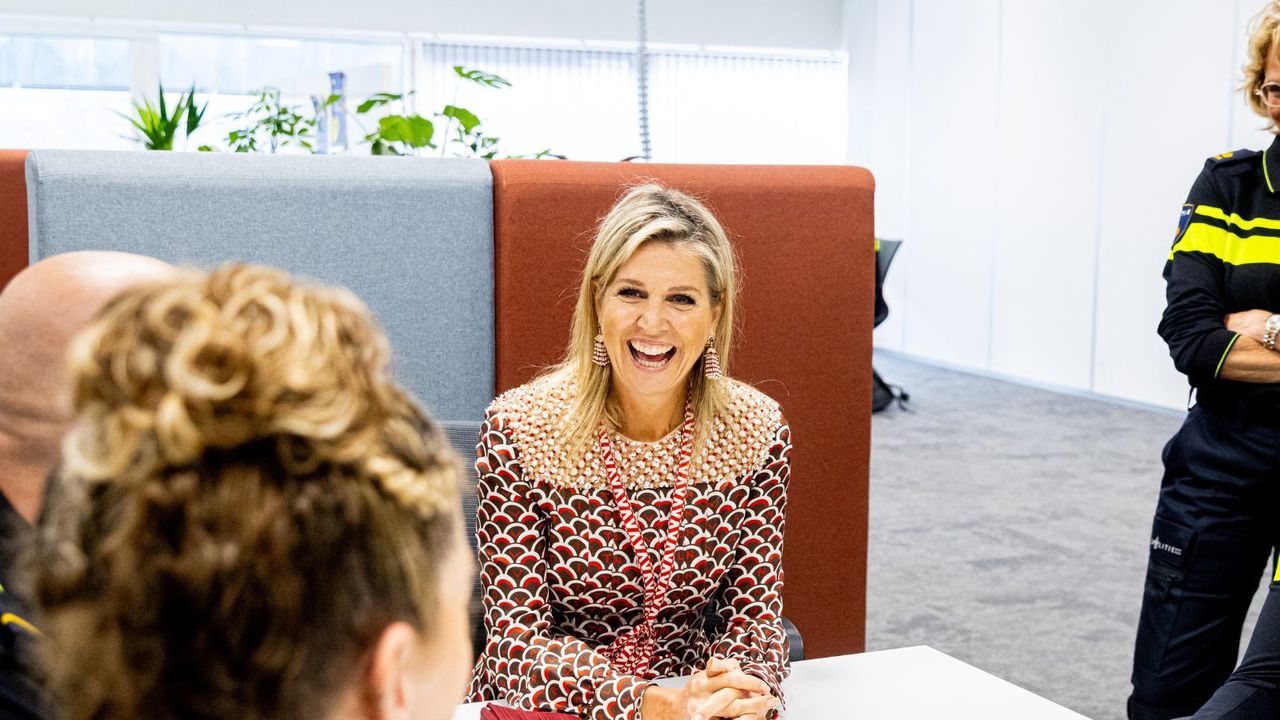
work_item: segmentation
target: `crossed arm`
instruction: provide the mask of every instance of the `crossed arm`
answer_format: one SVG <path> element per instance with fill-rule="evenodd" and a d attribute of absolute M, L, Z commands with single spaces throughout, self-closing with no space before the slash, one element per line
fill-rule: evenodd
<path fill-rule="evenodd" d="M 1262 343 L 1265 321 L 1272 313 L 1265 310 L 1256 309 L 1229 314 L 1225 319 L 1226 328 L 1240 335 L 1227 354 L 1220 373 L 1221 378 L 1243 382 L 1258 383 L 1280 383 L 1280 352 L 1268 350 Z"/>

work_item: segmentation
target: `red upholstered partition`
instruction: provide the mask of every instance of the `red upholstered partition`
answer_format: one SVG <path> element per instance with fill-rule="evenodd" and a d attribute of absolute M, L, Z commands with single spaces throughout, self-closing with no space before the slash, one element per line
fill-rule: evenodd
<path fill-rule="evenodd" d="M 730 372 L 778 399 L 791 425 L 794 449 L 784 554 L 785 612 L 802 633 L 809 658 L 864 651 L 872 325 L 874 288 L 873 179 L 865 169 L 847 167 L 647 165 L 519 160 L 493 162 L 494 186 L 497 387 L 500 392 L 525 382 L 562 354 L 583 262 L 597 222 L 627 186 L 650 178 L 704 199 L 733 237 L 744 271 L 738 327 Z"/>
<path fill-rule="evenodd" d="M 25 174 L 26 150 L 0 150 L 0 290 L 6 285 L 11 278 L 27 266 L 29 261 L 28 204 Z"/>

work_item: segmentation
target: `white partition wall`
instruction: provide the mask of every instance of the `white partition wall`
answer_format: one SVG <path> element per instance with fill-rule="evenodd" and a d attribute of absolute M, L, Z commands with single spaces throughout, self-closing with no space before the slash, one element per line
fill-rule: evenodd
<path fill-rule="evenodd" d="M 1244 22 L 1237 23 L 1231 3 L 1141 1 L 1118 4 L 1112 11 L 1108 44 L 1114 52 L 1143 47 L 1168 48 L 1157 53 L 1131 53 L 1124 63 L 1113 63 L 1107 78 L 1107 116 L 1100 213 L 1102 232 L 1099 271 L 1098 351 L 1095 358 L 1096 392 L 1184 408 L 1188 395 L 1186 379 L 1174 371 L 1166 347 L 1154 332 L 1164 306 L 1164 283 L 1160 273 L 1172 240 L 1180 208 L 1206 157 L 1230 149 L 1229 120 L 1233 105 L 1246 112 L 1240 95 L 1232 90 L 1240 81 L 1235 45 L 1243 56 Z M 1169 90 L 1152 81 L 1155 76 L 1176 78 L 1179 111 L 1162 112 L 1169 101 Z M 1178 50 L 1190 47 L 1197 48 L 1193 54 Z"/>
<path fill-rule="evenodd" d="M 877 0 L 872 11 L 852 0 L 845 6 L 876 23 L 874 62 L 850 66 L 850 72 L 872 75 L 873 101 L 871 112 L 869 165 L 878 178 L 877 235 L 906 240 L 885 287 L 891 318 L 877 331 L 876 344 L 930 361 L 1031 382 L 1171 407 L 1186 406 L 1187 381 L 1175 371 L 1155 328 L 1164 305 L 1162 270 L 1181 204 L 1205 157 L 1239 147 L 1262 148 L 1271 138 L 1237 93 L 1246 49 L 1246 24 L 1261 2 L 1182 0 L 972 0 Z"/>
<path fill-rule="evenodd" d="M 959 4 L 950 0 L 916 0 L 912 26 L 912 71 L 909 100 L 912 109 L 909 142 L 907 207 L 911 264 L 902 311 L 907 315 L 904 349 L 914 355 L 972 366 L 987 366 L 989 359 L 991 270 L 994 241 L 994 190 L 998 181 L 994 156 L 998 136 L 999 0 L 976 0 Z"/>
<path fill-rule="evenodd" d="M 1097 80 L 1104 68 L 1103 54 L 1089 51 L 1091 36 L 1103 23 L 1106 0 L 1024 0 L 1003 3 L 999 77 L 998 136 L 992 155 L 997 181 L 990 203 L 991 230 L 995 240 L 991 293 L 990 369 L 997 372 L 1080 389 L 1089 388 L 1097 224 L 1096 213 L 1101 137 L 1102 93 Z"/>
<path fill-rule="evenodd" d="M 860 0 L 873 6 L 869 14 L 864 10 L 861 18 L 874 26 L 874 38 L 890 38 L 895 42 L 877 41 L 871 57 L 874 68 L 870 106 L 851 106 L 850 117 L 867 116 L 871 137 L 864 146 L 868 149 L 863 156 L 849 158 L 853 164 L 875 168 L 876 193 L 875 197 L 876 231 L 879 238 L 900 239 L 910 234 L 907 216 L 908 165 L 910 154 L 910 87 L 912 47 L 910 42 L 912 17 L 910 2 L 885 3 L 876 9 L 874 0 Z M 903 252 L 894 261 L 890 277 L 894 279 L 884 287 L 887 302 L 894 308 L 904 308 L 906 280 L 910 272 L 910 253 Z M 904 346 L 907 313 L 894 311 L 876 331 L 876 344 L 899 350 Z M 856 65 L 851 56 L 849 67 L 851 78 L 857 74 Z"/>

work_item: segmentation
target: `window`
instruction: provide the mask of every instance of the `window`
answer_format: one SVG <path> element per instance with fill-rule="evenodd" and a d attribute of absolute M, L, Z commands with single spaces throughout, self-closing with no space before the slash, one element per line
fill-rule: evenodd
<path fill-rule="evenodd" d="M 846 70 L 843 58 L 729 53 L 657 51 L 650 54 L 649 110 L 652 160 L 662 162 L 745 163 L 844 163 L 846 148 Z M 633 51 L 583 48 L 552 48 L 505 45 L 427 43 L 423 47 L 424 77 L 420 84 L 419 110 L 425 114 L 452 103 L 477 113 L 490 134 L 500 137 L 502 154 L 529 154 L 545 149 L 578 160 L 614 161 L 640 154 L 637 57 Z M 455 64 L 496 74 L 511 81 L 512 87 L 495 90 L 460 81 L 451 69 Z"/>
<path fill-rule="evenodd" d="M 159 34 L 160 78 L 167 91 L 180 92 L 196 86 L 198 104 L 208 103 L 202 124 L 191 143 L 224 147 L 227 133 L 241 122 L 230 116 L 247 108 L 253 103 L 252 92 L 265 87 L 280 89 L 283 103 L 295 107 L 304 118 L 316 115 L 315 101 L 323 101 L 335 88 L 333 74 L 341 73 L 346 97 L 358 99 L 350 107 L 374 92 L 403 92 L 405 44 L 399 40 L 381 41 L 163 33 Z M 359 142 L 358 128 L 352 130 L 354 137 L 340 138 L 334 132 L 325 143 Z"/>
<path fill-rule="evenodd" d="M 129 89 L 132 71 L 130 42 L 124 39 L 65 36 L 0 35 L 0 147 L 36 148 L 125 149 L 132 144 L 122 136 L 128 129 L 127 122 L 114 113 L 129 110 Z"/>
<path fill-rule="evenodd" d="M 0 35 L 0 87 L 85 90 L 128 90 L 130 85 L 130 42 L 124 39 L 83 37 Z"/>
<path fill-rule="evenodd" d="M 380 91 L 399 92 L 403 86 L 404 45 L 398 40 L 380 42 L 370 41 L 161 33 L 159 37 L 160 75 L 167 90 L 185 90 L 194 84 L 202 92 L 247 96 L 251 91 L 267 86 L 279 88 L 288 96 L 329 95 L 329 73 L 345 72 L 353 92 L 368 94 Z"/>
<path fill-rule="evenodd" d="M 784 164 L 841 164 L 846 162 L 846 69 L 842 59 L 756 56 L 741 54 L 659 52 L 650 55 L 649 111 L 653 160 L 667 162 Z"/>
<path fill-rule="evenodd" d="M 0 33 L 0 147 L 134 149 L 130 124 L 116 113 L 130 114 L 130 92 L 154 101 L 158 82 L 173 99 L 194 85 L 198 105 L 208 105 L 200 129 L 178 149 L 207 145 L 225 149 L 227 133 L 245 122 L 229 117 L 250 107 L 255 89 L 273 88 L 304 117 L 315 117 L 315 105 L 341 86 L 346 108 L 331 108 L 325 115 L 329 131 L 317 145 L 327 152 L 368 153 L 362 138 L 386 112 L 417 112 L 435 121 L 435 144 L 458 129 L 453 121 L 433 115 L 451 103 L 477 114 L 484 136 L 498 138 L 497 156 L 532 155 L 545 150 L 577 160 L 615 161 L 640 155 L 638 57 L 629 45 L 474 39 L 413 39 L 408 34 L 348 33 L 342 37 L 294 36 L 171 29 L 149 22 L 99 24 L 87 19 L 60 25 L 52 34 L 38 35 L 35 24 Z M 748 163 L 841 163 L 845 161 L 847 79 L 845 59 L 834 54 L 761 51 L 725 51 L 655 46 L 649 54 L 649 117 L 652 159 L 661 162 Z M 353 113 L 360 102 L 377 92 L 409 93 L 406 100 L 361 116 Z M 454 65 L 495 74 L 511 82 L 510 87 L 488 88 L 457 77 Z"/>
<path fill-rule="evenodd" d="M 500 138 L 501 155 L 528 155 L 545 150 L 577 160 L 617 161 L 640 153 L 634 53 L 616 50 L 431 43 L 423 45 L 424 74 L 416 106 L 424 116 L 452 103 L 478 115 L 488 135 Z M 456 65 L 501 76 L 512 83 L 510 87 L 492 89 L 459 79 L 453 69 Z"/>

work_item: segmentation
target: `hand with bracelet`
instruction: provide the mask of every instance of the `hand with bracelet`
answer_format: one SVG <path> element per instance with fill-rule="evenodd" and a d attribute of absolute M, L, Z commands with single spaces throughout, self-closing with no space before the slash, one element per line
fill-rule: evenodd
<path fill-rule="evenodd" d="M 1271 351 L 1276 351 L 1276 341 L 1280 331 L 1280 314 L 1273 313 L 1267 310 L 1254 309 L 1228 314 L 1224 319 L 1227 329 L 1253 339 Z"/>
<path fill-rule="evenodd" d="M 734 718 L 738 720 L 764 720 L 780 703 L 771 693 L 766 683 L 743 672 L 735 660 L 713 656 L 705 670 L 694 673 L 683 688 L 666 688 L 652 686 L 646 690 L 640 720 L 711 720 L 715 718 Z"/>

